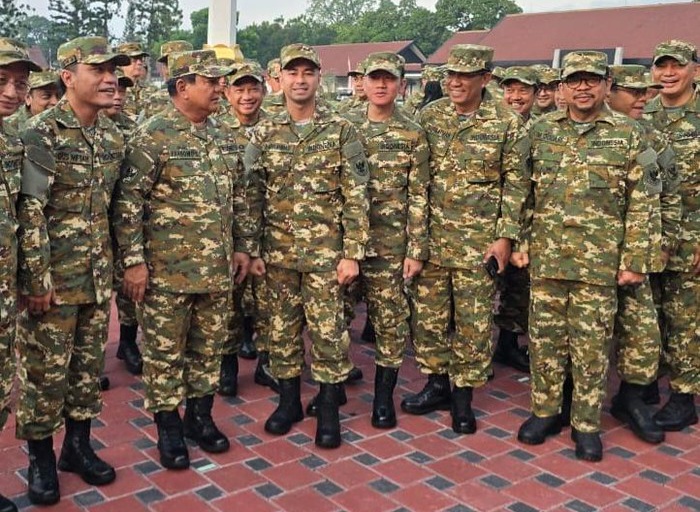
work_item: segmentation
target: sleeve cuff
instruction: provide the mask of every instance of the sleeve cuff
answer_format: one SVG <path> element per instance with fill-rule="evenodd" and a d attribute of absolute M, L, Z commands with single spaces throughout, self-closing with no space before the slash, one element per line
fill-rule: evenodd
<path fill-rule="evenodd" d="M 364 260 L 365 256 L 365 249 L 364 245 L 353 240 L 344 240 L 343 257 L 345 259 L 359 260 Z"/>

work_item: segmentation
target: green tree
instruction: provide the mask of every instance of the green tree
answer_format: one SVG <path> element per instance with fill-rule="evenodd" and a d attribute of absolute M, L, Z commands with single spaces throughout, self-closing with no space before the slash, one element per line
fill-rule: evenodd
<path fill-rule="evenodd" d="M 22 28 L 18 34 L 18 38 L 26 43 L 29 47 L 39 47 L 49 63 L 55 63 L 57 47 L 66 40 L 62 34 L 60 28 L 52 21 L 45 17 L 37 15 L 28 16 L 26 26 Z"/>
<path fill-rule="evenodd" d="M 58 32 L 62 34 L 63 41 L 70 40 L 80 36 L 89 35 L 94 35 L 88 31 L 92 24 L 92 17 L 88 0 L 49 0 L 49 12 L 50 18 Z"/>
<path fill-rule="evenodd" d="M 26 4 L 18 3 L 17 0 L 0 0 L 0 37 L 11 37 L 15 38 L 19 37 L 22 31 L 28 29 L 28 17 L 35 11 Z"/>
<path fill-rule="evenodd" d="M 309 18 L 319 23 L 327 25 L 331 25 L 352 24 L 364 14 L 372 10 L 377 4 L 377 0 L 346 0 L 342 1 L 334 0 L 308 0 L 308 6 L 305 14 Z"/>
<path fill-rule="evenodd" d="M 508 14 L 521 13 L 522 9 L 512 0 L 438 0 L 436 4 L 436 13 L 442 25 L 451 30 L 460 31 L 492 28 L 498 21 Z"/>
<path fill-rule="evenodd" d="M 122 39 L 132 41 L 137 40 L 144 41 L 146 45 L 152 52 L 159 49 L 161 42 L 171 39 L 171 35 L 179 28 L 182 22 L 182 12 L 178 0 L 129 0 Z"/>

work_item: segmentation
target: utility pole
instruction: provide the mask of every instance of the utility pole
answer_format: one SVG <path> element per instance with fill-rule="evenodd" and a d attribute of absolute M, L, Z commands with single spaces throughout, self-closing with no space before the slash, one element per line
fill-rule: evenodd
<path fill-rule="evenodd" d="M 208 27 L 208 33 L 207 40 L 209 45 L 222 44 L 230 45 L 235 44 L 236 40 L 237 4 L 236 0 L 209 0 Z"/>

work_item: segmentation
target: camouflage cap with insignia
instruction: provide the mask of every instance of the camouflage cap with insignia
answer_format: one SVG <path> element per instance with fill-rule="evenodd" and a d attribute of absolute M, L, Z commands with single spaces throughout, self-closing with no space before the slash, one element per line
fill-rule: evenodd
<path fill-rule="evenodd" d="M 598 51 L 578 51 L 569 53 L 564 57 L 561 75 L 562 80 L 575 73 L 584 72 L 602 76 L 607 76 L 608 72 L 608 59 L 606 54 Z"/>
<path fill-rule="evenodd" d="M 58 86 L 59 79 L 59 75 L 56 71 L 52 70 L 47 71 L 31 72 L 29 76 L 29 86 L 30 90 L 37 89 L 51 85 Z"/>
<path fill-rule="evenodd" d="M 490 70 L 494 52 L 493 48 L 481 45 L 467 44 L 458 44 L 453 46 L 450 50 L 447 63 L 444 67 L 449 71 L 463 73 L 470 73 Z"/>
<path fill-rule="evenodd" d="M 121 69 L 117 69 L 116 72 L 116 76 L 118 81 L 118 85 L 121 87 L 126 87 L 124 88 L 132 87 L 134 86 L 134 82 L 130 77 L 125 75 Z"/>
<path fill-rule="evenodd" d="M 247 60 L 241 65 L 237 66 L 236 72 L 228 77 L 228 83 L 233 86 L 237 81 L 247 77 L 252 78 L 261 83 L 264 83 L 263 70 L 258 62 L 251 60 Z"/>
<path fill-rule="evenodd" d="M 113 61 L 118 66 L 126 66 L 130 64 L 130 58 L 124 54 L 114 52 L 108 43 L 106 38 L 91 36 L 89 37 L 79 37 L 60 45 L 57 51 L 57 59 L 61 68 L 65 68 L 74 64 L 81 63 L 92 65 L 102 64 L 106 62 Z"/>
<path fill-rule="evenodd" d="M 547 65 L 542 64 L 539 64 L 531 66 L 535 71 L 537 75 L 537 79 L 539 84 L 548 85 L 553 84 L 561 80 L 560 73 L 560 69 L 555 69 Z"/>
<path fill-rule="evenodd" d="M 517 81 L 527 85 L 533 86 L 537 85 L 538 79 L 536 71 L 530 67 L 526 66 L 512 66 L 505 69 L 504 73 L 502 74 L 500 82 L 504 84 L 509 81 Z"/>
<path fill-rule="evenodd" d="M 21 42 L 11 38 L 0 38 L 0 66 L 5 66 L 16 63 L 26 63 L 30 71 L 36 72 L 41 71 L 42 68 L 30 59 L 27 47 Z"/>
<path fill-rule="evenodd" d="M 183 40 L 174 40 L 163 43 L 160 48 L 160 56 L 157 61 L 164 64 L 167 63 L 167 58 L 169 54 L 174 53 L 178 53 L 190 51 L 194 49 L 192 44 L 190 42 Z"/>
<path fill-rule="evenodd" d="M 669 57 L 674 59 L 684 66 L 691 62 L 697 62 L 697 47 L 691 43 L 679 40 L 668 40 L 657 45 L 654 51 L 653 64 L 655 64 L 661 59 L 665 57 Z"/>
<path fill-rule="evenodd" d="M 303 59 L 311 62 L 318 68 L 320 69 L 321 65 L 319 56 L 315 49 L 308 45 L 301 43 L 295 43 L 286 46 L 281 49 L 280 56 L 280 64 L 282 69 L 286 68 L 292 61 L 299 59 Z"/>
<path fill-rule="evenodd" d="M 142 43 L 138 42 L 125 42 L 115 47 L 114 50 L 117 53 L 121 53 L 126 55 L 132 58 L 136 57 L 145 56 L 147 57 L 151 55 L 143 48 Z"/>
<path fill-rule="evenodd" d="M 198 75 L 209 78 L 216 78 L 226 76 L 234 70 L 228 66 L 222 66 L 217 62 L 216 53 L 212 50 L 198 50 L 178 53 L 173 53 L 168 56 L 168 67 L 171 79 L 175 79 L 192 74 Z"/>
<path fill-rule="evenodd" d="M 224 44 L 203 44 L 203 50 L 212 50 L 216 53 L 216 57 L 220 64 L 226 66 L 230 66 L 235 68 L 237 64 L 243 63 L 245 59 L 239 44 L 228 45 Z"/>
<path fill-rule="evenodd" d="M 639 65 L 614 65 L 609 67 L 613 85 L 615 86 L 633 89 L 640 89 L 655 88 L 660 89 L 664 87 L 660 84 L 651 82 L 647 79 L 645 66 Z"/>
<path fill-rule="evenodd" d="M 369 55 L 364 61 L 365 69 L 365 74 L 368 75 L 376 71 L 385 71 L 398 78 L 402 78 L 404 71 L 404 61 L 398 54 L 391 52 L 376 52 Z"/>

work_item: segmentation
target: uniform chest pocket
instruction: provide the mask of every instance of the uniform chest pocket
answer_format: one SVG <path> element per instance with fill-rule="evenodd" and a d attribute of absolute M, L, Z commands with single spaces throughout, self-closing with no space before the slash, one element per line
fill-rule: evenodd
<path fill-rule="evenodd" d="M 618 194 L 622 192 L 623 186 L 624 166 L 608 165 L 588 165 L 588 179 L 589 189 L 608 189 L 612 192 Z"/>
<path fill-rule="evenodd" d="M 324 151 L 312 155 L 311 157 L 307 156 L 310 168 L 314 169 L 314 172 L 309 172 L 308 177 L 305 181 L 312 192 L 319 193 L 327 193 L 339 190 L 340 186 L 340 175 L 341 159 L 338 151 Z"/>
<path fill-rule="evenodd" d="M 466 182 L 472 184 L 487 184 L 496 182 L 500 180 L 500 165 L 498 161 L 494 161 L 475 159 L 460 159 L 460 165 Z"/>
<path fill-rule="evenodd" d="M 370 174 L 369 187 L 379 191 L 386 189 L 397 189 L 406 188 L 408 181 L 408 175 L 411 165 L 411 158 L 407 152 L 386 152 L 384 151 L 370 156 L 369 160 L 370 166 Z"/>
<path fill-rule="evenodd" d="M 551 184 L 554 180 L 560 167 L 558 161 L 552 160 L 534 160 L 533 163 L 532 181 L 545 186 Z"/>
<path fill-rule="evenodd" d="M 171 159 L 162 174 L 168 177 L 172 190 L 171 200 L 175 201 L 190 202 L 205 202 L 213 200 L 217 194 L 216 176 L 211 175 L 209 168 L 203 168 L 201 160 L 173 160 Z"/>
<path fill-rule="evenodd" d="M 56 171 L 54 175 L 54 182 L 51 188 L 48 202 L 48 206 L 56 210 L 77 213 L 83 211 L 89 194 L 89 190 L 92 184 L 92 170 L 89 164 L 90 156 L 75 154 L 67 161 L 59 156 L 56 159 Z M 85 163 L 71 163 L 80 161 Z"/>

